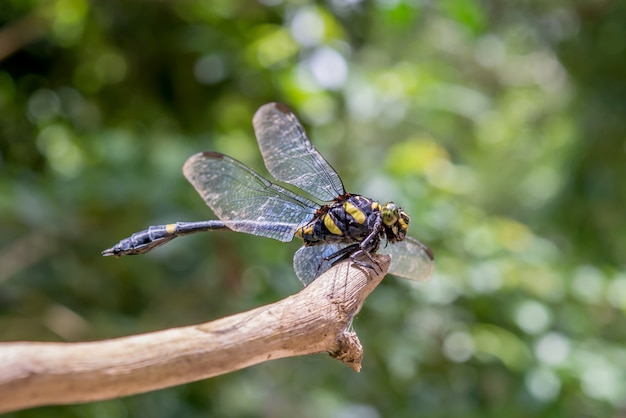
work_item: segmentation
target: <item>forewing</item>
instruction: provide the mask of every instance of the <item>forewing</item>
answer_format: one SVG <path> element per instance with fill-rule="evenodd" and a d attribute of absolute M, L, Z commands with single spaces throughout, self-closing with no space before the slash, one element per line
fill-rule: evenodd
<path fill-rule="evenodd" d="M 276 239 L 282 241 L 290 241 L 298 227 L 307 223 L 312 217 L 317 207 L 316 203 L 272 183 L 238 161 L 218 152 L 205 152 L 193 155 L 184 163 L 183 172 L 185 176 L 220 220 L 233 230 Z"/>
<path fill-rule="evenodd" d="M 345 194 L 344 187 L 338 174 L 314 147 L 308 138 L 301 124 L 287 106 L 279 103 L 269 103 L 259 108 L 253 119 L 253 124 L 259 147 L 265 162 L 266 167 L 273 177 L 281 181 L 291 184 L 308 193 L 313 197 L 325 202 L 331 201 L 340 195 Z"/>
<path fill-rule="evenodd" d="M 414 238 L 407 236 L 403 241 L 394 243 L 381 243 L 380 254 L 391 254 L 392 258 L 389 273 L 406 279 L 418 281 L 424 281 L 430 277 L 434 269 L 434 257 L 432 251 L 425 244 Z"/>

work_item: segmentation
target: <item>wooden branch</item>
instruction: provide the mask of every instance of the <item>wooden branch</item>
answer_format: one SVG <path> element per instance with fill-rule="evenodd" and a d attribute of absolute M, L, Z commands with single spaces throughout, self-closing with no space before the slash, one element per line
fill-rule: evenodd
<path fill-rule="evenodd" d="M 300 292 L 275 303 L 206 323 L 102 341 L 73 343 L 27 342 L 0 343 L 0 413 L 42 405 L 80 403 L 115 398 L 154 390 L 215 376 L 273 359 L 325 352 L 340 360 L 358 372 L 361 366 L 362 348 L 356 334 L 348 329 L 364 300 L 382 280 L 388 269 L 390 257 L 378 255 L 381 270 L 380 274 L 372 269 L 361 267 L 351 262 L 341 263 L 329 270 Z"/>
<path fill-rule="evenodd" d="M 1 61 L 29 44 L 46 35 L 50 23 L 41 17 L 51 14 L 43 9 L 45 8 L 41 7 L 21 19 L 11 22 L 0 29 L 0 61 Z"/>

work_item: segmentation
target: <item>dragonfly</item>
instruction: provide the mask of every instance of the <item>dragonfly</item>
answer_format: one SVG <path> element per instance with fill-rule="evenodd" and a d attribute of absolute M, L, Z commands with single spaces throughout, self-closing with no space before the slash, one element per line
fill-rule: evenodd
<path fill-rule="evenodd" d="M 295 187 L 300 192 L 295 192 L 267 179 L 237 160 L 216 151 L 201 152 L 192 156 L 184 163 L 183 174 L 219 219 L 151 226 L 120 241 L 112 247 L 103 251 L 101 255 L 119 257 L 146 253 L 180 236 L 201 232 L 225 229 L 288 242 L 295 238 L 301 239 L 304 245 L 294 253 L 293 265 L 296 275 L 305 286 L 338 262 L 349 259 L 364 267 L 375 268 L 377 264 L 372 254 L 379 253 L 392 255 L 389 273 L 413 281 L 423 281 L 430 277 L 434 269 L 434 255 L 430 248 L 419 240 L 406 235 L 410 219 L 408 214 L 393 202 L 380 203 L 362 195 L 347 193 L 339 175 L 311 143 L 298 119 L 286 105 L 274 102 L 261 106 L 253 117 L 253 127 L 266 168 L 274 179 Z"/>

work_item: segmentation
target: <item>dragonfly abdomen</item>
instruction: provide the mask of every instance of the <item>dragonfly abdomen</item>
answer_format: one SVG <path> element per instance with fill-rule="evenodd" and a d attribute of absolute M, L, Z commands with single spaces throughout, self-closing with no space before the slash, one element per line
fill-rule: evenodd
<path fill-rule="evenodd" d="M 179 222 L 163 225 L 151 226 L 145 230 L 135 233 L 129 237 L 122 240 L 112 247 L 101 252 L 105 256 L 110 256 L 121 257 L 127 255 L 134 255 L 143 254 L 170 241 L 178 236 L 185 235 L 201 231 L 229 229 L 223 222 L 216 220 L 206 220 L 208 221 L 186 222 Z"/>

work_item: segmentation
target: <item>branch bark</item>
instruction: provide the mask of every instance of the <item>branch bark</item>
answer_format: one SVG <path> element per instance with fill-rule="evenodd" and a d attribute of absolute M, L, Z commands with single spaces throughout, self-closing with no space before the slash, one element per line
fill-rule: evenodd
<path fill-rule="evenodd" d="M 31 43 L 44 36 L 48 32 L 49 22 L 41 17 L 46 14 L 43 6 L 26 16 L 18 20 L 11 22 L 0 29 L 0 61 L 1 61 Z"/>
<path fill-rule="evenodd" d="M 80 403 L 108 399 L 146 392 L 219 375 L 273 359 L 326 352 L 343 362 L 358 372 L 361 366 L 362 348 L 356 334 L 348 329 L 354 316 L 358 313 L 364 300 L 382 280 L 388 268 L 391 257 L 376 255 L 382 271 L 361 267 L 349 261 L 333 267 L 300 292 L 275 303 L 206 323 L 102 341 L 73 343 L 27 342 L 0 343 L 0 413 L 42 405 Z"/>

